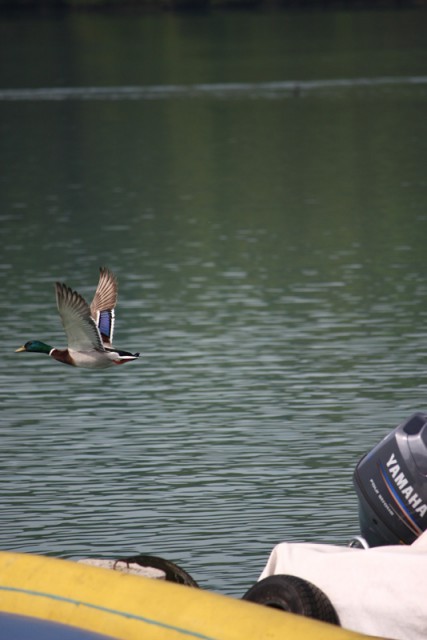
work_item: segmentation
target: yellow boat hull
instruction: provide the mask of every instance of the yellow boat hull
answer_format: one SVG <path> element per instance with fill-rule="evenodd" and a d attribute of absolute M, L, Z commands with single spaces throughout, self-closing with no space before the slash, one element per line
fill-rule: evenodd
<path fill-rule="evenodd" d="M 0 552 L 0 611 L 62 623 L 125 640 L 343 640 L 366 640 L 366 636 L 300 616 L 276 610 L 207 591 L 158 580 L 153 580 L 64 560 L 35 555 Z"/>

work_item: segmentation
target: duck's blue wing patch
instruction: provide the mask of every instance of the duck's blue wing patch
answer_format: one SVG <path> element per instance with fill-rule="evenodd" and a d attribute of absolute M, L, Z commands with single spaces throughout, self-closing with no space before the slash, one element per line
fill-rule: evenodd
<path fill-rule="evenodd" d="M 104 342 L 111 343 L 113 335 L 115 318 L 114 309 L 110 310 L 104 310 L 99 312 L 98 323 L 98 327 L 102 338 Z"/>

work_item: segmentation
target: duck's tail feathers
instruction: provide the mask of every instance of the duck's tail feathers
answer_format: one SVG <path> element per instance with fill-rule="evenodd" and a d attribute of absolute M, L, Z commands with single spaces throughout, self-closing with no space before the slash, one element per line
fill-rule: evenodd
<path fill-rule="evenodd" d="M 115 360 L 116 364 L 119 364 L 135 360 L 136 359 L 140 356 L 139 352 L 133 354 L 133 353 L 125 351 L 112 348 L 106 348 L 105 350 L 113 354 L 118 358 Z"/>

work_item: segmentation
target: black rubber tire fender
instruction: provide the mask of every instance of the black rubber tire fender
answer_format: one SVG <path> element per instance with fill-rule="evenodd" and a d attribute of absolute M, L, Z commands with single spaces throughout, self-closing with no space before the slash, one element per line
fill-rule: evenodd
<path fill-rule="evenodd" d="M 324 592 L 310 582 L 306 580 L 293 575 L 277 574 L 268 577 L 256 583 L 244 594 L 242 599 L 289 612 L 298 614 L 336 625 L 340 624 L 338 616 L 331 602 Z"/>

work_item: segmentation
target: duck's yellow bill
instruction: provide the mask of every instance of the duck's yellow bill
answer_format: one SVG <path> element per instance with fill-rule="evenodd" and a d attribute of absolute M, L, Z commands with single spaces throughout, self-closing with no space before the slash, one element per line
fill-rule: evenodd
<path fill-rule="evenodd" d="M 14 351 L 16 352 L 20 352 L 25 351 L 25 346 L 23 346 L 19 347 L 19 348 Z"/>

